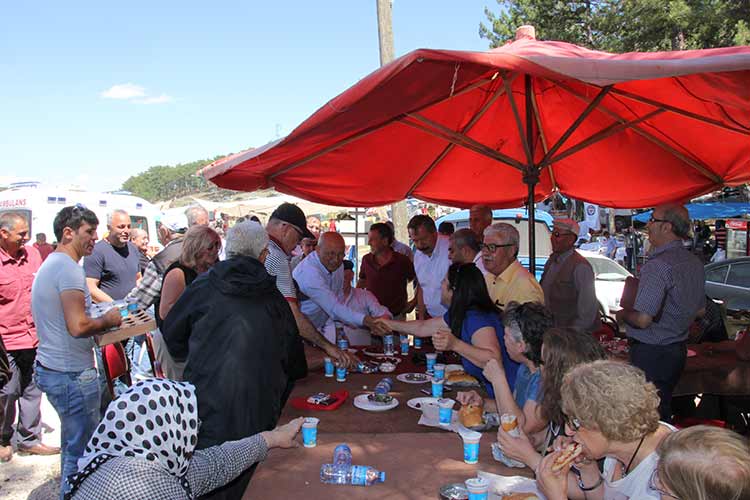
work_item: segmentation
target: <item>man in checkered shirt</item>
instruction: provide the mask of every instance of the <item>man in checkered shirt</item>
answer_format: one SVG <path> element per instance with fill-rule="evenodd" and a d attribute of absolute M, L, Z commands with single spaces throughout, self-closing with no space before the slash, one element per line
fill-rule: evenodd
<path fill-rule="evenodd" d="M 667 204 L 655 208 L 647 225 L 651 248 L 648 259 L 642 268 L 634 305 L 625 304 L 623 309 L 617 312 L 617 320 L 626 322 L 626 331 L 630 344 L 630 362 L 645 371 L 647 379 L 655 384 L 660 393 L 661 401 L 659 409 L 662 420 L 670 422 L 672 393 L 679 380 L 686 362 L 688 330 L 694 319 L 703 314 L 705 305 L 704 268 L 699 259 L 684 248 L 683 240 L 689 236 L 690 222 L 687 210 L 679 204 Z"/>

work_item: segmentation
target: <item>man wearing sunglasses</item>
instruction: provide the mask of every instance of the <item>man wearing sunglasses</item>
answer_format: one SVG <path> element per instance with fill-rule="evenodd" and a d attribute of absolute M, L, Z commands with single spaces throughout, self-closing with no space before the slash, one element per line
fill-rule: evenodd
<path fill-rule="evenodd" d="M 592 333 L 601 327 L 598 317 L 598 304 L 595 292 L 595 277 L 592 267 L 587 260 L 574 249 L 579 233 L 579 224 L 571 219 L 565 218 L 554 220 L 551 237 L 552 254 L 545 264 L 541 282 L 546 304 L 553 313 L 555 326 L 576 328 L 587 333 Z"/>
<path fill-rule="evenodd" d="M 661 397 L 659 409 L 662 421 L 670 421 L 672 392 L 679 379 L 685 364 L 687 353 L 686 344 L 689 326 L 697 316 L 702 315 L 705 304 L 704 279 L 704 267 L 700 260 L 684 248 L 682 241 L 689 236 L 690 222 L 687 210 L 679 204 L 667 204 L 655 208 L 647 227 L 651 248 L 648 259 L 642 268 L 634 305 L 624 304 L 622 309 L 616 313 L 617 320 L 626 322 L 626 331 L 630 344 L 630 362 L 645 372 L 647 379 L 655 384 Z"/>
<path fill-rule="evenodd" d="M 533 302 L 544 304 L 544 294 L 541 287 L 534 277 L 527 271 L 517 259 L 520 239 L 517 229 L 510 224 L 499 222 L 491 225 L 484 230 L 484 242 L 481 246 L 482 250 L 482 259 L 487 272 L 485 276 L 488 291 L 492 299 L 499 308 L 504 309 L 507 304 L 512 301 L 520 303 Z"/>

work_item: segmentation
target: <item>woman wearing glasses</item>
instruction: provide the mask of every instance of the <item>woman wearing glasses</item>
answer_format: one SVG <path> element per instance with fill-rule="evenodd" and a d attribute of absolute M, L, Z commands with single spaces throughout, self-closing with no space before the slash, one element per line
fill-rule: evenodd
<path fill-rule="evenodd" d="M 566 417 L 566 434 L 571 437 L 559 441 L 572 440 L 584 449 L 575 466 L 579 474 L 569 474 L 570 466 L 566 467 L 558 474 L 552 472 L 552 465 L 561 452 L 555 452 L 544 458 L 537 469 L 538 484 L 549 500 L 568 499 L 657 500 L 663 497 L 649 482 L 658 464 L 658 449 L 663 440 L 675 431 L 674 427 L 659 421 L 659 399 L 655 386 L 646 380 L 642 370 L 627 364 L 614 361 L 596 361 L 575 367 L 565 375 L 561 389 L 562 409 Z M 599 472 L 598 459 L 603 459 L 603 472 Z"/>
<path fill-rule="evenodd" d="M 527 435 L 534 435 L 544 430 L 548 421 L 542 416 L 540 404 L 541 373 L 543 336 L 552 325 L 552 314 L 547 308 L 535 302 L 522 303 L 510 302 L 506 307 L 503 320 L 505 327 L 504 343 L 509 356 L 517 366 L 507 364 L 503 359 L 502 364 L 496 359 L 489 360 L 485 366 L 483 374 L 493 387 L 494 400 L 485 401 L 485 411 L 492 411 L 495 407 L 499 414 L 512 414 L 516 416 L 519 428 Z M 457 400 L 463 404 L 481 404 L 481 397 L 475 390 L 457 394 Z M 508 383 L 508 374 L 515 371 L 515 386 Z"/>
<path fill-rule="evenodd" d="M 473 263 L 451 265 L 442 283 L 441 303 L 449 309 L 444 316 L 416 321 L 377 320 L 392 330 L 420 337 L 431 337 L 435 349 L 441 351 L 455 351 L 461 356 L 465 372 L 481 381 L 490 395 L 494 396 L 492 386 L 482 373 L 482 369 L 491 359 L 502 359 L 502 363 L 515 368 L 506 372 L 507 382 L 513 388 L 518 364 L 509 357 L 504 342 L 504 331 L 500 316 L 500 312 L 489 297 L 483 275 Z"/>

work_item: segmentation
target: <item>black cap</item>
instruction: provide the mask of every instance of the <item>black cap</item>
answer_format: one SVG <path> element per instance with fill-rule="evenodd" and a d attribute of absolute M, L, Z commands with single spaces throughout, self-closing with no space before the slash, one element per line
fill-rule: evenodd
<path fill-rule="evenodd" d="M 271 215 L 271 219 L 278 219 L 292 225 L 301 231 L 303 238 L 315 238 L 313 234 L 307 229 L 306 220 L 304 213 L 298 206 L 290 203 L 283 203 L 277 207 Z"/>
<path fill-rule="evenodd" d="M 354 268 L 354 263 L 350 260 L 345 259 L 343 262 L 344 270 L 353 270 Z"/>

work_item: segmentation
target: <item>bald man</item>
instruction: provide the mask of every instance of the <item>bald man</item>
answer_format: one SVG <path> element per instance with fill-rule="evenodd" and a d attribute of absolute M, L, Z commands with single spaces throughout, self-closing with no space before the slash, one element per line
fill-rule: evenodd
<path fill-rule="evenodd" d="M 493 213 L 491 208 L 485 205 L 478 204 L 471 207 L 469 221 L 470 228 L 477 236 L 481 244 L 483 240 L 484 234 L 484 230 L 492 224 L 493 218 Z"/>
<path fill-rule="evenodd" d="M 301 292 L 304 296 L 300 308 L 302 312 L 319 331 L 323 329 L 328 319 L 345 323 L 355 326 L 363 326 L 369 328 L 373 333 L 380 334 L 384 333 L 383 328 L 375 324 L 375 319 L 371 316 L 352 309 L 343 303 L 344 277 L 343 261 L 345 256 L 345 243 L 343 238 L 340 234 L 333 232 L 323 232 L 320 237 L 316 250 L 303 260 L 293 271 L 293 276 Z"/>

